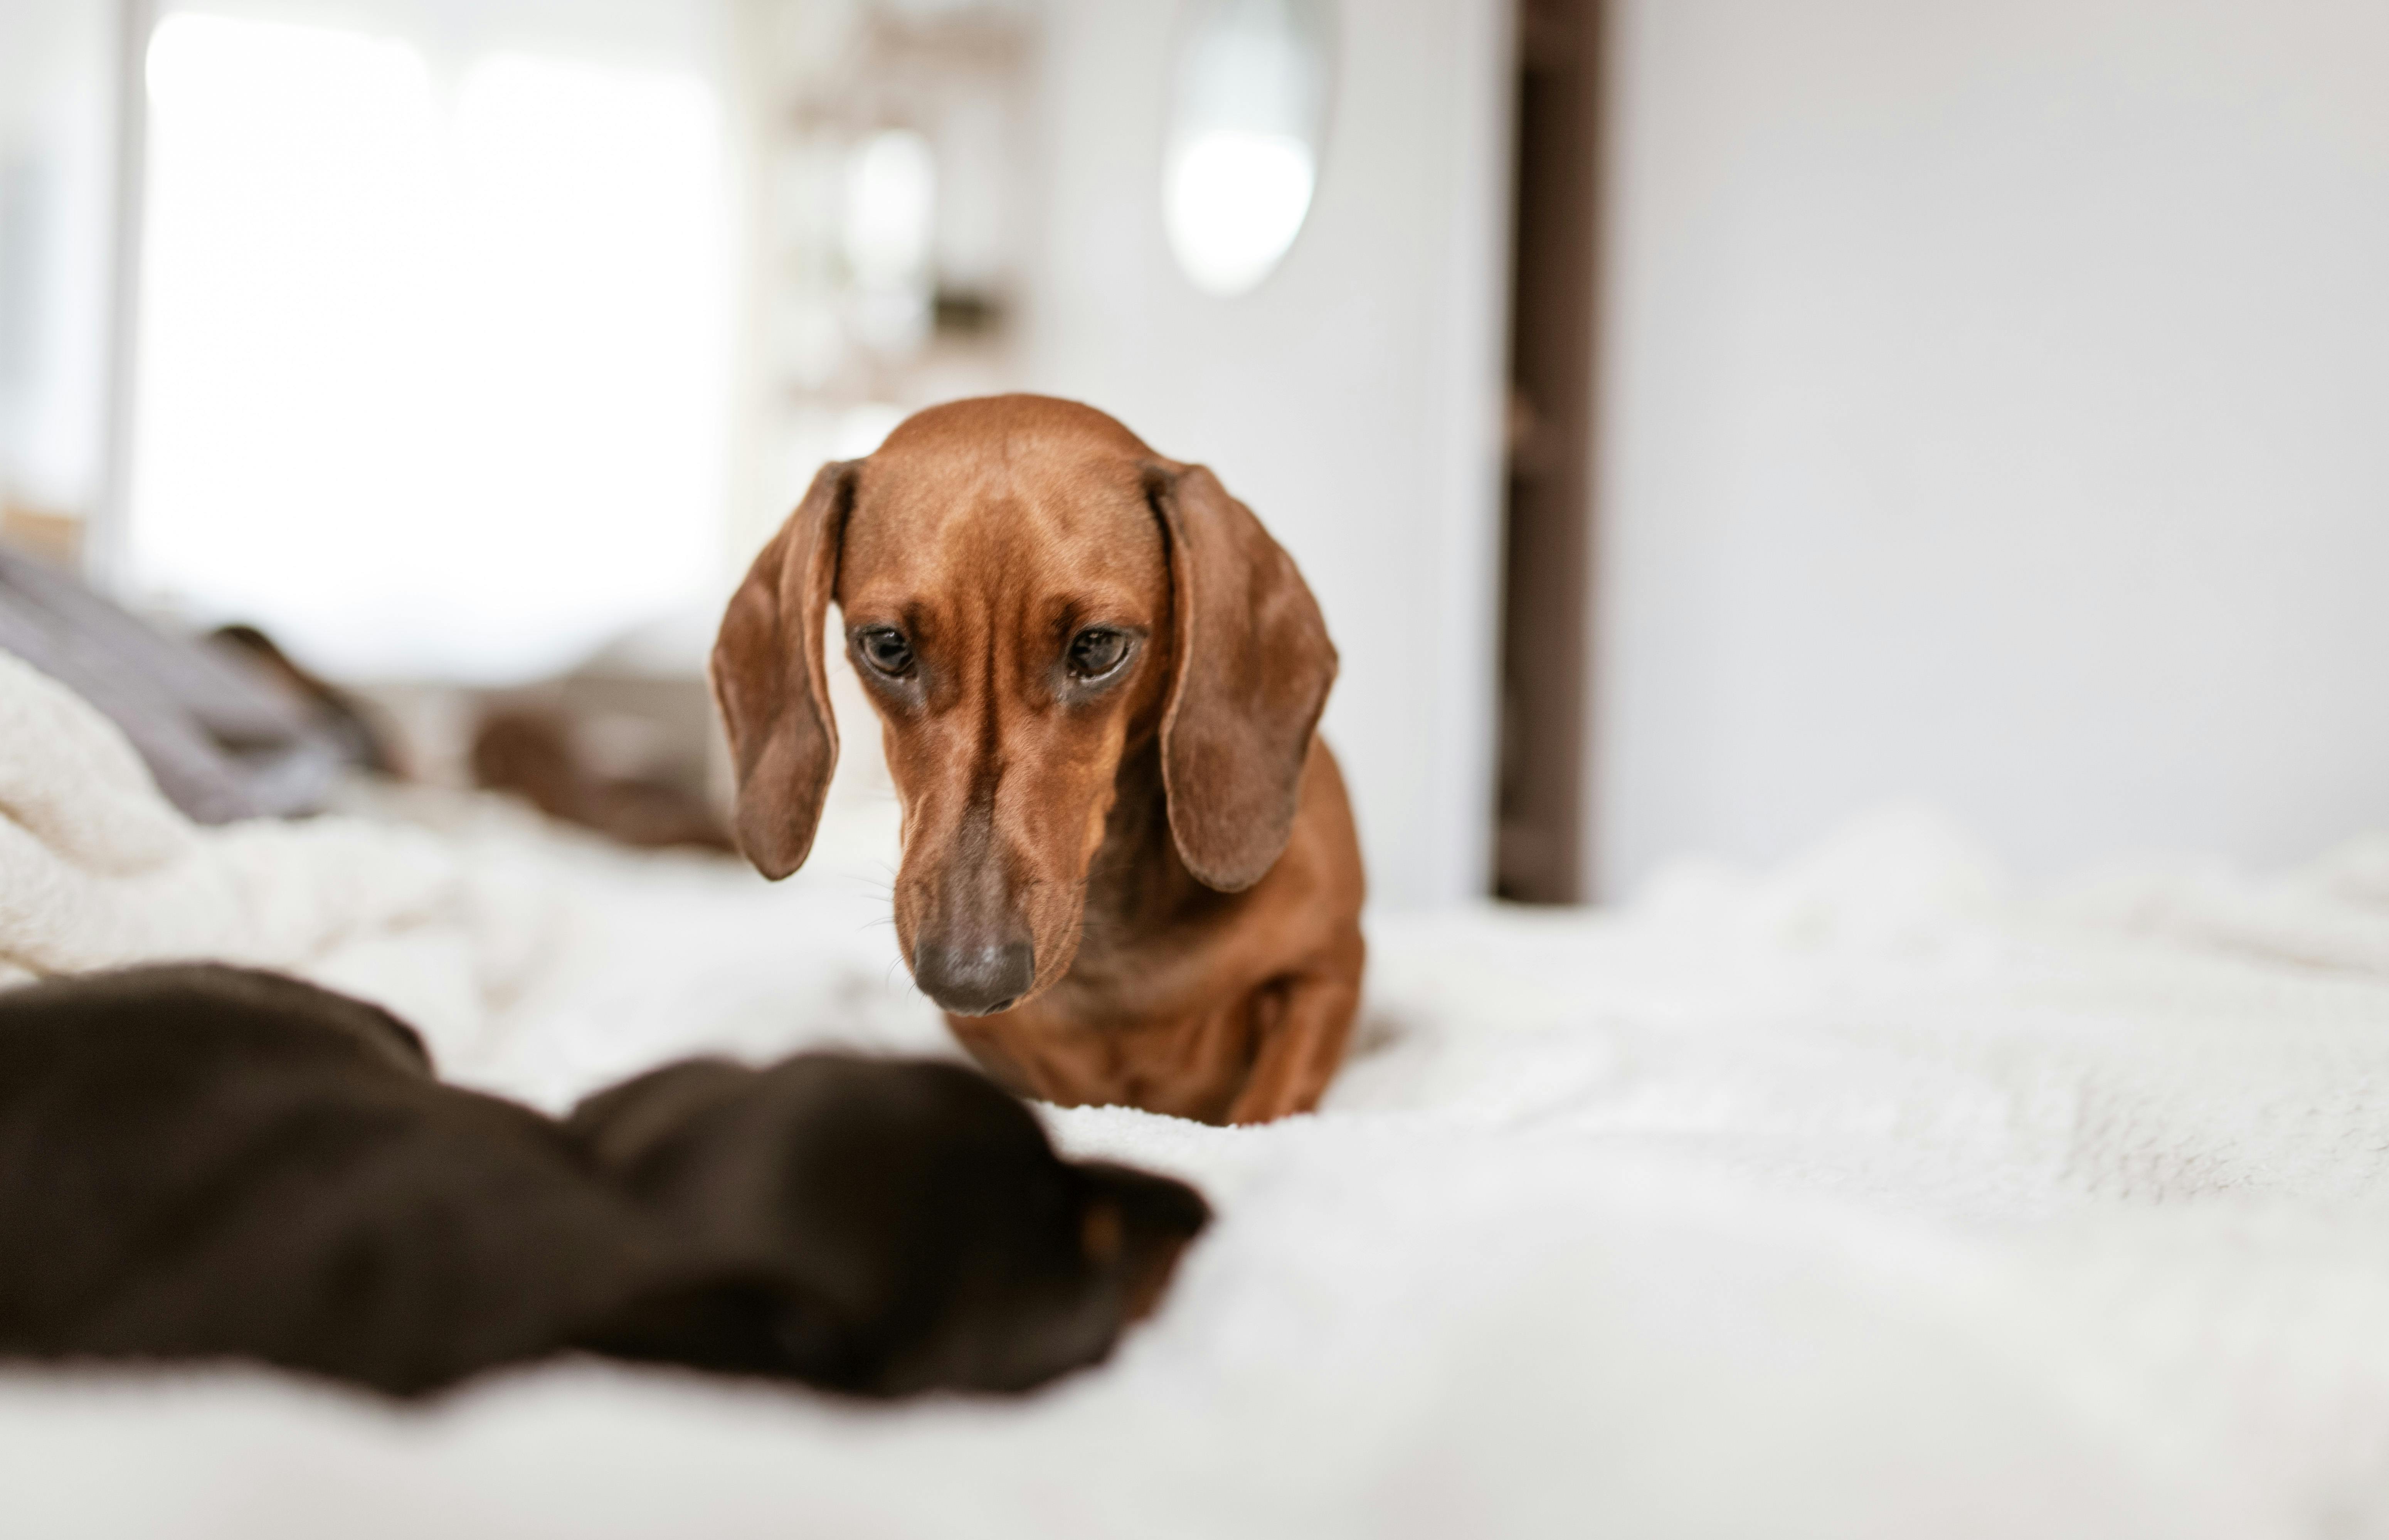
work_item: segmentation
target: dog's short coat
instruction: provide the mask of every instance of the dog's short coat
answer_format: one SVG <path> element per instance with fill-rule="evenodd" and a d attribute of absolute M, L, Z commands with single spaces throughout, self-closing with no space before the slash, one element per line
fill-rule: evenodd
<path fill-rule="evenodd" d="M 808 854 L 837 753 L 822 635 L 830 604 L 842 610 L 849 657 L 875 702 L 902 811 L 903 853 L 893 896 L 897 935 L 913 974 L 981 1063 L 1014 1087 L 1060 1103 L 1120 1103 L 1210 1121 L 1259 1122 L 1314 1107 L 1341 1059 L 1361 983 L 1363 869 L 1336 763 L 1313 732 L 1338 663 L 1316 603 L 1291 559 L 1206 468 L 1162 459 L 1111 417 L 1080 404 L 1028 395 L 949 403 L 912 417 L 868 459 L 826 466 L 727 606 L 711 669 L 737 772 L 740 847 L 768 878 L 787 876 Z"/>
<path fill-rule="evenodd" d="M 416 1035 L 385 1012 L 284 977 L 187 965 L 56 981 L 0 993 L 0 1358 L 160 1360 L 247 1357 L 408 1396 L 571 1347 L 886 1395 L 936 1387 L 1020 1390 L 1103 1356 L 1207 1214 L 1193 1189 L 1157 1176 L 1059 1161 L 1026 1108 L 961 1067 L 805 1054 L 764 1072 L 699 1061 L 666 1068 L 589 1100 L 563 1125 L 526 1108 L 438 1083 Z"/>
<path fill-rule="evenodd" d="M 1207 1207 L 1183 1184 L 1111 1164 L 1059 1161 L 1026 1109 L 964 1067 L 809 1054 L 760 1071 L 720 1060 L 683 1060 L 584 1101 L 566 1124 L 601 1173 L 666 1225 L 676 1251 L 704 1260 L 709 1276 L 759 1279 L 773 1304 L 762 1315 L 717 1314 L 711 1339 L 673 1319 L 663 1356 L 733 1368 L 773 1352 L 793 1354 L 813 1381 L 869 1394 L 899 1394 L 942 1386 L 1016 1391 L 1105 1355 L 1122 1325 L 1152 1308 L 1183 1244 L 1207 1223 Z M 760 1323 L 773 1340 L 760 1348 L 743 1339 Z"/>

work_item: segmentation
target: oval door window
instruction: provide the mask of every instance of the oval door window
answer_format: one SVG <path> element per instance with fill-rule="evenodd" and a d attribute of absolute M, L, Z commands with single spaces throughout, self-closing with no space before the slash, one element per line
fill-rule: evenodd
<path fill-rule="evenodd" d="M 1197 289 L 1230 297 L 1251 290 L 1273 270 L 1301 229 L 1315 193 L 1329 96 L 1334 24 L 1329 0 L 1191 0 L 1179 28 L 1164 148 L 1162 200 L 1167 236 L 1180 267 Z"/>

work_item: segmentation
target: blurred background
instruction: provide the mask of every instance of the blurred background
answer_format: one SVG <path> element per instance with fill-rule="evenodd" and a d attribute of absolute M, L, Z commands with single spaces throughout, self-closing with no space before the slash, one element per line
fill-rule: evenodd
<path fill-rule="evenodd" d="M 1769 860 L 1885 799 L 1936 802 L 2027 873 L 2157 846 L 2277 862 L 2389 820 L 2389 14 L 2370 1 L 1526 0 L 0 0 L 0 539 L 171 628 L 258 627 L 297 688 L 341 703 L 399 774 L 498 785 L 645 843 L 707 842 L 722 775 L 701 672 L 723 596 L 824 459 L 865 453 L 908 411 L 953 396 L 1027 388 L 1093 402 L 1169 456 L 1211 463 L 1304 566 L 1346 660 L 1325 725 L 1351 780 L 1380 905 L 1613 898 L 1683 851 Z M 850 693 L 847 752 L 875 751 Z"/>

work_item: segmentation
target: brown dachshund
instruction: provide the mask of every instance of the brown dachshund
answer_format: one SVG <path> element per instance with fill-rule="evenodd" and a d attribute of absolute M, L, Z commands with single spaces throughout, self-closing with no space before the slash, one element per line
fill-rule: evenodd
<path fill-rule="evenodd" d="M 1020 1392 L 1106 1356 L 1128 1323 L 1150 1309 L 1209 1210 L 1192 1187 L 1145 1172 L 1060 1159 L 1028 1109 L 961 1066 L 805 1053 L 763 1070 L 698 1059 L 663 1067 L 589 1098 L 565 1122 L 437 1081 L 415 1033 L 377 1008 L 288 978 L 211 965 L 175 965 L 46 981 L 0 994 L 0 1361 L 256 1359 L 410 1397 L 576 1348 L 884 1397 L 939 1389 Z"/>
<path fill-rule="evenodd" d="M 1206 468 L 1164 460 L 1107 415 L 1071 402 L 1016 395 L 951 403 L 913 416 L 868 459 L 827 465 L 729 603 L 713 657 L 712 680 L 735 759 L 740 848 L 769 879 L 797 870 L 811 844 L 838 743 L 824 673 L 825 611 L 840 607 L 849 655 L 875 706 L 902 815 L 902 857 L 893 896 L 897 935 L 915 979 L 981 1064 L 1015 1088 L 1062 1104 L 1123 1104 L 1207 1121 L 1260 1122 L 1313 1108 L 1340 1062 L 1360 994 L 1363 869 L 1337 764 L 1313 732 L 1338 664 L 1317 605 L 1292 560 Z"/>

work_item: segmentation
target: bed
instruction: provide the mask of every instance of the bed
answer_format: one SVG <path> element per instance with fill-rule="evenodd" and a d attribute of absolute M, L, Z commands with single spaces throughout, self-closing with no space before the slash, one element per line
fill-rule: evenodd
<path fill-rule="evenodd" d="M 1620 910 L 1373 916 L 1371 990 L 1353 1059 L 1319 1115 L 1233 1131 L 1116 1110 L 1046 1110 L 1063 1145 L 1192 1178 L 1220 1210 L 1161 1311 L 1108 1364 L 1022 1402 L 937 1400 L 892 1407 L 580 1361 L 500 1377 L 416 1411 L 258 1371 L 0 1373 L 0 1530 L 11 1535 L 457 1536 L 2217 1535 L 2370 1535 L 2389 1528 L 2389 839 L 2260 879 L 2206 862 L 2145 862 L 2025 889 L 1927 810 L 1890 809 L 1770 872 L 1680 866 Z M 949 1054 L 936 1016 L 908 987 L 886 922 L 891 809 L 864 776 L 841 779 L 812 865 L 776 888 L 727 860 L 624 854 L 486 799 L 361 789 L 339 817 L 196 829 L 162 803 L 122 739 L 70 694 L 0 655 L 0 980 L 151 957 L 211 955 L 283 968 L 388 1003 L 421 1024 L 454 1077 L 554 1107 L 622 1072 L 690 1050 L 766 1057 L 820 1042 Z"/>

